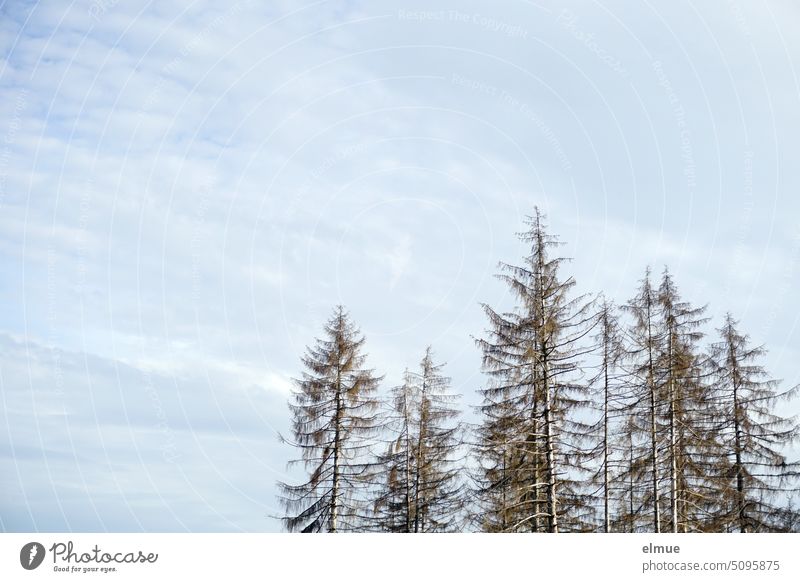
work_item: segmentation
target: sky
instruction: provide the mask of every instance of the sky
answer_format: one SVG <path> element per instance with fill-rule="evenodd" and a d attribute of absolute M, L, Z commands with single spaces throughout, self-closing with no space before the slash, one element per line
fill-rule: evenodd
<path fill-rule="evenodd" d="M 1 3 L 0 15 L 0 531 L 279 531 L 275 481 L 297 479 L 285 467 L 295 452 L 277 439 L 290 425 L 286 404 L 306 346 L 312 343 L 336 304 L 344 304 L 367 338 L 368 364 L 385 375 L 384 390 L 399 382 L 403 368 L 416 365 L 430 343 L 468 409 L 484 382 L 474 341 L 487 327 L 479 304 L 511 305 L 507 289 L 494 278 L 498 261 L 515 262 L 526 250 L 515 236 L 536 204 L 546 213 L 581 293 L 602 292 L 619 303 L 631 297 L 648 264 L 658 273 L 668 264 L 685 299 L 708 307 L 710 334 L 730 310 L 755 342 L 769 348 L 764 365 L 787 386 L 800 383 L 800 320 L 795 302 L 800 293 L 800 174 L 799 6 L 789 0 L 705 2 L 364 1 L 143 3 L 120 0 Z M 783 412 L 800 413 L 797 401 Z"/>

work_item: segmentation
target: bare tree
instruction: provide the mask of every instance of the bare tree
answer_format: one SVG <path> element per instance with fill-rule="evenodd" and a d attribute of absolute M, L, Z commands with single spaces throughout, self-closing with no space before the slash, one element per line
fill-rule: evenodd
<path fill-rule="evenodd" d="M 599 413 L 598 419 L 591 432 L 597 442 L 590 456 L 597 465 L 597 469 L 591 478 L 602 503 L 602 532 L 612 532 L 613 512 L 618 500 L 616 489 L 624 489 L 625 483 L 619 484 L 619 467 L 623 460 L 620 452 L 624 451 L 629 441 L 625 439 L 620 439 L 623 426 L 623 416 L 629 389 L 626 383 L 626 375 L 621 365 L 624 354 L 623 338 L 616 310 L 613 304 L 604 299 L 599 308 L 594 344 L 598 361 L 595 373 L 589 384 L 593 387 L 594 406 Z M 617 443 L 623 450 L 618 452 L 614 450 Z"/>
<path fill-rule="evenodd" d="M 768 373 L 758 362 L 766 353 L 763 347 L 751 347 L 749 337 L 738 331 L 738 322 L 728 313 L 723 326 L 719 330 L 720 341 L 711 346 L 711 363 L 715 376 L 715 394 L 724 412 L 718 430 L 722 436 L 729 468 L 727 475 L 727 510 L 723 515 L 723 529 L 725 520 L 738 532 L 784 531 L 787 523 L 794 524 L 793 511 L 778 502 L 781 498 L 798 491 L 800 463 L 788 461 L 781 449 L 793 443 L 800 433 L 796 419 L 783 417 L 775 413 L 776 403 L 796 395 L 800 385 L 781 392 L 779 381 L 770 378 Z"/>
<path fill-rule="evenodd" d="M 460 476 L 462 439 L 462 429 L 457 420 L 461 412 L 453 406 L 458 397 L 449 392 L 450 379 L 441 374 L 442 365 L 434 362 L 432 349 L 428 346 L 417 373 L 406 372 L 404 384 L 393 390 L 393 416 L 388 423 L 395 434 L 386 452 L 380 459 L 384 467 L 384 484 L 375 506 L 379 526 L 382 530 L 420 533 L 451 531 L 458 529 L 464 501 L 463 481 Z"/>
<path fill-rule="evenodd" d="M 664 342 L 658 363 L 663 373 L 666 425 L 668 432 L 665 454 L 666 468 L 669 479 L 669 527 L 672 532 L 685 532 L 696 528 L 697 523 L 706 520 L 705 509 L 714 490 L 710 469 L 719 450 L 715 432 L 711 430 L 716 410 L 709 392 L 709 386 L 702 374 L 703 357 L 698 344 L 704 335 L 699 329 L 709 320 L 704 317 L 705 307 L 696 308 L 682 299 L 670 272 L 665 267 L 658 293 Z M 690 519 L 690 513 L 698 514 L 695 519 Z"/>
<path fill-rule="evenodd" d="M 561 245 L 556 237 L 548 234 L 543 215 L 537 207 L 527 222 L 529 229 L 518 236 L 530 246 L 530 252 L 519 266 L 501 262 L 499 278 L 507 284 L 519 302 L 515 311 L 500 314 L 487 305 L 483 306 L 491 327 L 488 338 L 476 340 L 483 352 L 483 368 L 490 377 L 490 385 L 482 391 L 484 401 L 481 408 L 487 425 L 479 433 L 478 454 L 482 461 L 479 492 L 495 503 L 500 499 L 494 494 L 501 488 L 507 496 L 501 505 L 491 509 L 496 516 L 486 521 L 493 527 L 502 522 L 504 531 L 562 531 L 581 530 L 587 527 L 585 512 L 590 504 L 579 488 L 585 470 L 581 461 L 588 453 L 581 447 L 590 426 L 578 420 L 576 410 L 587 406 L 588 386 L 579 383 L 581 357 L 589 351 L 579 344 L 589 332 L 594 318 L 586 297 L 569 298 L 576 283 L 572 278 L 560 279 L 559 269 L 568 259 L 550 256 L 552 249 Z M 502 458 L 493 450 L 499 437 L 503 442 Z"/>
<path fill-rule="evenodd" d="M 639 478 L 647 477 L 650 491 L 644 492 L 639 515 L 649 506 L 653 532 L 660 533 L 662 528 L 661 500 L 662 458 L 662 428 L 664 393 L 663 379 L 658 366 L 659 355 L 663 353 L 665 339 L 659 325 L 661 314 L 657 293 L 652 287 L 650 269 L 648 268 L 636 294 L 624 307 L 633 321 L 628 333 L 628 351 L 634 383 L 634 400 L 629 409 L 630 417 L 629 427 L 634 445 L 629 471 Z"/>
<path fill-rule="evenodd" d="M 288 442 L 300 449 L 300 458 L 289 464 L 302 463 L 308 472 L 308 479 L 300 485 L 279 484 L 282 495 L 281 500 L 289 515 L 283 519 L 288 531 L 319 532 L 355 531 L 363 528 L 365 491 L 373 478 L 376 465 L 370 458 L 372 441 L 376 434 L 377 388 L 381 379 L 370 369 L 364 367 L 366 357 L 362 352 L 365 340 L 342 306 L 338 306 L 324 328 L 324 339 L 317 339 L 314 347 L 309 347 L 302 361 L 307 370 L 296 382 L 296 390 L 289 406 L 293 416 L 293 440 Z"/>
<path fill-rule="evenodd" d="M 386 451 L 378 457 L 378 461 L 383 468 L 383 473 L 374 507 L 374 529 L 381 531 L 407 533 L 412 531 L 414 519 L 414 476 L 415 466 L 413 456 L 415 440 L 414 436 L 415 388 L 412 374 L 406 368 L 403 384 L 392 389 L 391 398 L 391 407 L 383 421 L 392 438 L 386 444 Z"/>

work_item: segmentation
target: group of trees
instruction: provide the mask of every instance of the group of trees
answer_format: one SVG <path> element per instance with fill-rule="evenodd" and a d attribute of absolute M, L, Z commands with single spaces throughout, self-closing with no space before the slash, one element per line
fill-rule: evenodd
<path fill-rule="evenodd" d="M 306 370 L 296 382 L 297 388 L 289 405 L 293 415 L 292 444 L 300 450 L 302 456 L 289 464 L 303 463 L 308 472 L 308 479 L 299 485 L 280 483 L 283 503 L 289 515 L 283 520 L 289 531 L 314 532 L 360 531 L 433 532 L 455 531 L 460 528 L 459 517 L 465 499 L 464 482 L 459 473 L 463 466 L 460 449 L 464 439 L 458 411 L 453 405 L 458 396 L 449 393 L 450 379 L 441 374 L 442 365 L 434 362 L 432 349 L 428 347 L 417 372 L 406 370 L 403 384 L 393 389 L 389 401 L 382 401 L 376 393 L 382 378 L 365 366 L 364 339 L 342 306 L 338 306 L 324 329 L 324 338 L 316 340 L 303 359 Z"/>
<path fill-rule="evenodd" d="M 789 503 L 800 482 L 800 463 L 787 460 L 785 450 L 798 441 L 800 429 L 794 419 L 776 415 L 776 403 L 794 396 L 799 387 L 783 391 L 760 364 L 765 350 L 753 346 L 728 314 L 714 341 L 705 345 L 706 307 L 695 307 L 683 298 L 667 268 L 657 281 L 648 268 L 633 298 L 619 307 L 601 297 L 575 294 L 575 279 L 563 275 L 566 259 L 558 255 L 559 240 L 548 232 L 543 215 L 537 208 L 520 237 L 529 250 L 519 264 L 500 263 L 499 277 L 511 290 L 516 304 L 506 312 L 482 305 L 489 324 L 485 336 L 477 339 L 487 383 L 480 391 L 477 425 L 465 427 L 447 378 L 428 347 L 417 371 L 406 371 L 403 382 L 382 399 L 378 390 L 383 378 L 365 366 L 364 340 L 343 307 L 337 307 L 316 344 L 308 349 L 290 406 L 293 416 L 292 437 L 285 440 L 298 448 L 308 479 L 298 485 L 280 484 L 288 531 L 356 531 L 433 532 L 475 530 L 491 532 L 726 532 L 799 531 L 800 519 Z"/>

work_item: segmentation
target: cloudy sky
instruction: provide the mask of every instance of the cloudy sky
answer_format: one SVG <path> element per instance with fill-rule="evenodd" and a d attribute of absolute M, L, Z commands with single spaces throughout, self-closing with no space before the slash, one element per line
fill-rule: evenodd
<path fill-rule="evenodd" d="M 794 66 L 800 57 L 800 9 L 790 0 L 763 2 L 493 2 L 269 1 L 149 3 L 114 0 L 34 3 L 10 0 L 0 10 L 0 531 L 278 531 L 275 485 L 293 452 L 275 437 L 288 426 L 287 396 L 301 356 L 337 302 L 347 306 L 367 337 L 370 361 L 393 385 L 431 343 L 469 405 L 483 382 L 473 341 L 485 326 L 478 302 L 508 303 L 506 291 L 493 277 L 497 260 L 515 261 L 524 251 L 514 236 L 535 204 L 547 213 L 582 292 L 604 291 L 618 302 L 630 297 L 646 266 L 670 266 L 686 299 L 708 305 L 715 326 L 729 309 L 756 341 L 771 349 L 765 364 L 788 384 L 799 382 L 800 200 L 800 81 Z"/>

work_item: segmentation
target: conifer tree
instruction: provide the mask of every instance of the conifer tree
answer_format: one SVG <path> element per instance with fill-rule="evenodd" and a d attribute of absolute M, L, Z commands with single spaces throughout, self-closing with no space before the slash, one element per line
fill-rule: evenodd
<path fill-rule="evenodd" d="M 387 531 L 398 531 L 419 533 L 453 531 L 460 527 L 459 519 L 463 508 L 463 486 L 460 474 L 461 425 L 457 422 L 460 412 L 453 406 L 458 397 L 449 392 L 450 379 L 441 374 L 442 365 L 434 362 L 432 349 L 428 346 L 417 373 L 406 372 L 404 384 L 393 391 L 393 421 L 395 436 L 381 460 L 384 466 L 384 489 L 375 506 L 382 528 Z"/>
<path fill-rule="evenodd" d="M 762 347 L 753 347 L 748 336 L 738 331 L 738 322 L 728 313 L 723 326 L 718 330 L 720 341 L 711 346 L 711 363 L 715 377 L 715 394 L 724 413 L 717 429 L 722 436 L 727 458 L 727 495 L 722 524 L 719 529 L 745 532 L 790 531 L 794 522 L 793 512 L 781 504 L 789 494 L 798 490 L 800 474 L 800 463 L 788 461 L 782 449 L 796 441 L 800 433 L 796 419 L 783 417 L 775 413 L 776 403 L 796 395 L 800 385 L 780 392 L 779 381 L 771 378 L 759 361 L 766 353 Z"/>
<path fill-rule="evenodd" d="M 413 455 L 416 440 L 414 436 L 414 421 L 416 392 L 412 374 L 406 368 L 403 384 L 392 389 L 391 398 L 391 408 L 385 420 L 385 424 L 392 437 L 386 446 L 386 450 L 378 459 L 378 463 L 383 467 L 381 483 L 377 498 L 374 503 L 374 530 L 408 534 L 413 531 L 414 515 L 414 477 L 415 465 Z"/>
<path fill-rule="evenodd" d="M 302 464 L 308 472 L 308 479 L 298 485 L 278 483 L 282 494 L 281 500 L 288 514 L 283 520 L 288 531 L 317 532 L 357 531 L 364 528 L 366 491 L 377 467 L 371 459 L 371 445 L 376 433 L 378 401 L 376 391 L 381 378 L 365 366 L 367 356 L 363 354 L 365 340 L 342 306 L 338 306 L 325 326 L 323 339 L 317 339 L 313 347 L 309 347 L 302 361 L 306 369 L 298 380 L 289 407 L 293 416 L 293 440 L 283 439 L 299 449 L 300 457 L 289 464 Z"/>
<path fill-rule="evenodd" d="M 612 531 L 613 512 L 615 511 L 620 490 L 624 491 L 625 483 L 619 484 L 619 466 L 622 461 L 621 456 L 615 449 L 619 444 L 623 451 L 628 441 L 620 440 L 621 418 L 625 406 L 628 388 L 624 381 L 624 374 L 621 366 L 624 350 L 620 326 L 614 305 L 603 299 L 599 309 L 594 343 L 598 360 L 597 370 L 590 383 L 594 390 L 594 402 L 600 416 L 591 431 L 597 443 L 591 455 L 598 467 L 592 478 L 602 505 L 602 531 L 608 532 Z"/>
<path fill-rule="evenodd" d="M 660 533 L 662 528 L 663 428 L 663 404 L 666 400 L 664 392 L 663 377 L 659 365 L 659 359 L 664 349 L 664 335 L 659 325 L 661 314 L 657 293 L 651 283 L 651 272 L 648 266 L 636 295 L 623 307 L 633 320 L 628 332 L 628 354 L 632 379 L 633 399 L 628 408 L 629 424 L 633 446 L 630 465 L 627 470 L 639 480 L 647 479 L 647 488 L 640 492 L 640 499 L 633 503 L 637 516 L 649 514 L 653 532 Z"/>
<path fill-rule="evenodd" d="M 664 458 L 669 482 L 669 529 L 674 533 L 688 531 L 707 518 L 706 511 L 707 503 L 715 498 L 715 484 L 710 477 L 714 463 L 720 452 L 716 434 L 712 429 L 716 411 L 709 389 L 702 372 L 703 357 L 698 344 L 704 335 L 699 328 L 708 321 L 703 315 L 705 307 L 695 308 L 681 298 L 670 272 L 665 267 L 658 293 L 661 318 L 660 326 L 664 335 L 663 351 L 660 355 L 659 366 L 663 374 L 665 406 L 664 415 L 667 434 Z M 696 518 L 690 518 L 690 513 L 696 513 Z M 696 525 L 690 529 L 690 521 Z"/>
<path fill-rule="evenodd" d="M 578 420 L 576 411 L 587 406 L 588 387 L 579 383 L 581 357 L 587 352 L 580 342 L 589 332 L 593 317 L 586 297 L 569 298 L 576 283 L 573 278 L 561 279 L 559 270 L 567 259 L 551 256 L 553 249 L 561 245 L 556 237 L 548 234 L 542 213 L 537 208 L 527 222 L 528 230 L 518 236 L 531 248 L 520 266 L 501 262 L 498 278 L 508 285 L 518 301 L 515 311 L 500 314 L 487 305 L 483 306 L 490 324 L 489 337 L 476 341 L 483 352 L 483 368 L 490 378 L 490 385 L 482 391 L 484 424 L 479 433 L 478 454 L 481 460 L 479 495 L 492 504 L 488 509 L 493 515 L 485 520 L 485 527 L 493 528 L 502 523 L 503 531 L 577 531 L 587 528 L 586 510 L 591 505 L 580 489 L 587 452 L 582 446 L 590 426 Z M 501 454 L 496 450 L 498 438 L 504 442 Z M 497 490 L 502 490 L 505 496 L 497 497 Z"/>

